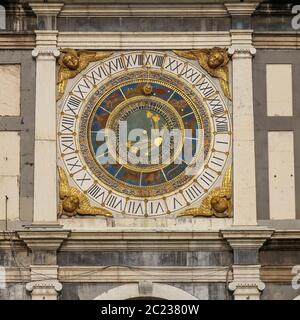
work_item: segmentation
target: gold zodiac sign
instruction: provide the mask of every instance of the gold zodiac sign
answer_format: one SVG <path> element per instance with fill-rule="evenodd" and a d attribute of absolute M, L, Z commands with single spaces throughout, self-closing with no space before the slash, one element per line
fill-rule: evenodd
<path fill-rule="evenodd" d="M 208 217 L 215 216 L 219 218 L 232 217 L 232 209 L 231 196 L 232 190 L 231 167 L 229 167 L 226 172 L 221 187 L 217 187 L 209 193 L 207 197 L 203 201 L 200 207 L 196 208 L 192 208 L 187 210 L 178 216 L 204 216 Z"/>
<path fill-rule="evenodd" d="M 70 187 L 67 176 L 64 170 L 60 167 L 58 167 L 59 173 L 60 185 L 59 192 L 59 196 L 61 201 L 59 207 L 59 217 L 65 215 L 69 217 L 77 215 L 97 215 L 109 217 L 113 217 L 111 213 L 105 209 L 91 206 L 87 197 L 82 193 L 74 187 Z"/>
<path fill-rule="evenodd" d="M 58 90 L 57 99 L 58 101 L 63 95 L 69 79 L 73 78 L 88 66 L 89 62 L 98 61 L 108 57 L 112 55 L 112 52 L 101 51 L 101 52 L 76 50 L 74 49 L 68 48 L 66 49 L 62 49 L 61 52 L 62 53 L 58 62 L 59 64 L 58 79 L 57 86 Z"/>
<path fill-rule="evenodd" d="M 189 51 L 181 50 L 175 50 L 174 53 L 179 56 L 189 59 L 193 60 L 197 60 L 201 67 L 203 67 L 210 75 L 219 79 L 220 85 L 222 89 L 224 94 L 227 98 L 231 100 L 231 97 L 229 85 L 229 74 L 228 67 L 229 57 L 226 49 L 215 47 L 211 49 L 207 49 L 187 50 Z"/>

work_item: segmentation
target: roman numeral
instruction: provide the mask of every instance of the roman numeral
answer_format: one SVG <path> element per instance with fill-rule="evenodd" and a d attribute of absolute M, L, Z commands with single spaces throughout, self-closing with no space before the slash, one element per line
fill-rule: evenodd
<path fill-rule="evenodd" d="M 79 182 L 80 182 L 80 186 L 82 187 L 82 186 L 85 181 L 89 181 L 92 179 L 89 177 L 87 177 L 87 173 L 84 173 L 83 177 L 81 178 L 77 178 L 76 181 Z"/>
<path fill-rule="evenodd" d="M 176 210 L 179 208 L 183 206 L 182 205 L 180 201 L 174 197 L 173 200 L 173 209 Z M 177 207 L 178 204 L 178 208 Z"/>
<path fill-rule="evenodd" d="M 224 159 L 221 158 L 214 155 L 211 160 L 210 162 L 220 167 L 222 167 L 223 163 L 224 163 Z"/>
<path fill-rule="evenodd" d="M 212 95 L 215 91 L 214 89 L 208 81 L 209 80 L 205 79 L 199 84 L 195 86 L 199 89 L 199 90 L 205 97 L 206 98 Z"/>
<path fill-rule="evenodd" d="M 119 211 L 123 211 L 123 204 L 122 199 L 112 194 L 111 194 L 106 201 L 106 205 L 114 209 L 117 209 L 119 206 Z"/>
<path fill-rule="evenodd" d="M 64 111 L 66 113 L 70 112 L 72 115 L 76 115 L 77 113 L 78 108 L 80 107 L 81 101 L 78 97 L 74 96 L 70 96 L 68 100 L 65 108 Z"/>
<path fill-rule="evenodd" d="M 72 170 L 77 168 L 81 168 L 82 166 L 77 156 L 74 156 L 65 160 L 67 165 L 68 166 L 70 171 L 72 172 Z"/>
<path fill-rule="evenodd" d="M 185 190 L 185 194 L 187 198 L 191 201 L 195 201 L 194 200 L 199 198 L 202 194 L 202 192 L 196 184 L 195 184 L 191 186 Z"/>
<path fill-rule="evenodd" d="M 70 132 L 72 133 L 73 132 L 74 122 L 75 124 L 75 119 L 72 117 L 68 116 L 64 116 L 62 117 L 61 126 L 61 131 L 64 132 Z"/>
<path fill-rule="evenodd" d="M 120 70 L 125 68 L 123 60 L 121 57 L 120 57 L 113 60 L 111 60 L 107 63 L 105 65 L 108 69 L 108 73 L 110 74 L 114 72 L 116 72 Z"/>
<path fill-rule="evenodd" d="M 66 151 L 71 152 L 75 151 L 75 147 L 74 143 L 73 136 L 61 136 L 61 142 L 62 148 L 62 152 L 65 153 Z"/>
<path fill-rule="evenodd" d="M 104 67 L 101 65 L 102 66 L 98 66 L 97 69 L 93 69 L 93 71 L 85 76 L 95 85 L 105 77 L 107 76 L 107 73 Z"/>
<path fill-rule="evenodd" d="M 212 99 L 208 100 L 208 103 L 212 110 L 212 111 L 215 115 L 218 114 L 224 113 L 225 110 L 221 100 L 219 96 L 217 95 Z"/>
<path fill-rule="evenodd" d="M 82 99 L 84 99 L 85 95 L 89 92 L 90 86 L 89 82 L 85 79 L 83 78 L 74 90 L 73 92 L 79 94 Z"/>
<path fill-rule="evenodd" d="M 208 172 L 206 170 L 200 179 L 208 186 L 210 186 L 214 180 L 215 177 L 211 174 Z"/>
<path fill-rule="evenodd" d="M 228 130 L 228 121 L 226 116 L 218 116 L 220 117 L 216 117 L 215 122 L 216 120 L 216 128 L 218 133 L 221 132 L 227 132 Z"/>
<path fill-rule="evenodd" d="M 128 203 L 128 207 L 127 209 L 128 213 L 137 214 L 144 214 L 143 203 L 135 201 L 130 200 Z"/>
<path fill-rule="evenodd" d="M 150 64 L 150 65 L 158 67 L 162 67 L 164 59 L 164 57 L 160 55 L 146 54 L 145 53 L 144 60 L 144 65 Z"/>
<path fill-rule="evenodd" d="M 168 64 L 165 67 L 165 69 L 168 69 L 172 71 L 173 73 L 174 71 L 178 74 L 179 74 L 181 70 L 178 69 L 182 66 L 183 66 L 183 62 L 177 61 L 179 60 L 171 59 L 169 56 L 168 60 Z"/>
<path fill-rule="evenodd" d="M 105 196 L 106 193 L 105 190 L 100 187 L 99 185 L 95 184 L 86 192 L 95 199 L 101 202 L 101 204 L 104 200 Z M 98 199 L 101 198 L 100 200 Z"/>
<path fill-rule="evenodd" d="M 185 71 L 181 73 L 181 76 L 185 77 L 188 81 L 189 79 L 191 83 L 195 83 L 199 78 L 201 75 L 198 71 L 191 67 L 186 66 Z"/>
<path fill-rule="evenodd" d="M 161 202 L 159 201 L 157 202 L 150 202 L 149 205 L 149 209 L 148 207 L 149 213 L 150 214 L 154 214 L 163 213 L 165 212 L 164 207 L 163 207 Z"/>
<path fill-rule="evenodd" d="M 141 54 L 134 54 L 130 55 L 125 55 L 124 58 L 124 62 L 126 67 L 138 66 L 142 66 L 143 64 L 143 55 Z"/>

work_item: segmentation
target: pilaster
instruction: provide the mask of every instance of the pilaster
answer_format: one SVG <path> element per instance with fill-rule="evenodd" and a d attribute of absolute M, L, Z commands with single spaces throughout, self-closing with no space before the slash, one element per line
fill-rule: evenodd
<path fill-rule="evenodd" d="M 271 238 L 274 230 L 257 227 L 255 228 L 233 228 L 221 231 L 222 235 L 228 242 L 233 249 L 234 261 L 232 268 L 233 274 L 233 280 L 229 285 L 229 290 L 233 291 L 233 293 L 235 300 L 259 300 L 261 291 L 265 289 L 265 284 L 261 281 L 260 276 L 259 250 L 267 239 Z"/>
<path fill-rule="evenodd" d="M 59 56 L 60 52 L 57 48 L 57 41 L 56 18 L 64 4 L 58 3 L 34 3 L 29 4 L 37 16 L 38 22 L 38 30 L 35 31 L 36 37 L 36 46 L 31 55 L 36 59 L 36 91 L 35 114 L 35 145 L 34 168 L 34 205 L 33 224 L 38 226 L 43 225 L 56 227 L 58 223 L 57 220 L 57 185 L 56 152 L 56 60 Z"/>
<path fill-rule="evenodd" d="M 257 225 L 256 202 L 255 160 L 254 137 L 253 95 L 252 58 L 256 50 L 252 45 L 252 30 L 231 30 L 231 46 L 228 51 L 232 58 L 232 65 L 233 119 L 233 187 L 234 226 L 246 225 L 253 226 Z"/>
<path fill-rule="evenodd" d="M 62 285 L 58 279 L 57 251 L 64 240 L 68 238 L 69 234 L 69 231 L 63 230 L 53 230 L 49 231 L 40 229 L 42 230 L 37 230 L 19 231 L 18 234 L 19 238 L 25 242 L 27 246 L 32 252 L 32 264 L 30 267 L 31 274 L 30 279 L 31 281 L 26 284 L 27 291 L 31 292 L 32 300 L 56 300 L 60 291 L 62 290 Z"/>

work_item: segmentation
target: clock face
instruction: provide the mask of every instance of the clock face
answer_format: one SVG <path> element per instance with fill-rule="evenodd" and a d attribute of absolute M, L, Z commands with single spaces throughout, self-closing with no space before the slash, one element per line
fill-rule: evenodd
<path fill-rule="evenodd" d="M 70 182 L 88 196 L 93 205 L 106 208 L 114 213 L 120 213 L 137 216 L 156 216 L 180 211 L 200 201 L 220 179 L 230 155 L 231 133 L 230 115 L 221 93 L 214 83 L 195 61 L 191 61 L 180 58 L 171 52 L 143 52 L 119 52 L 100 62 L 95 63 L 76 77 L 62 101 L 59 116 L 59 160 L 65 168 Z"/>

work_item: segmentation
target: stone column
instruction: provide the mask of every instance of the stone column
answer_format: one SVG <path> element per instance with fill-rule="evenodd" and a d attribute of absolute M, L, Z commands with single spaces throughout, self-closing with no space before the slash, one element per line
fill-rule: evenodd
<path fill-rule="evenodd" d="M 254 228 L 238 228 L 237 227 L 230 229 L 221 231 L 222 235 L 229 243 L 233 250 L 234 258 L 234 263 L 232 267 L 233 275 L 233 280 L 229 285 L 229 290 L 233 291 L 234 299 L 237 300 L 259 300 L 261 292 L 265 288 L 265 284 L 261 281 L 260 276 L 259 250 L 267 239 L 271 237 L 273 230 L 258 227 Z"/>
<path fill-rule="evenodd" d="M 31 4 L 32 9 L 37 14 L 38 27 L 44 30 L 36 30 L 36 47 L 31 54 L 36 58 L 36 94 L 35 117 L 35 145 L 34 168 L 34 210 L 33 225 L 45 225 L 49 226 L 57 224 L 57 180 L 56 157 L 56 59 L 60 54 L 57 48 L 57 42 L 56 17 L 64 4 Z"/>
<path fill-rule="evenodd" d="M 55 300 L 58 298 L 58 294 L 62 289 L 62 285 L 59 281 L 58 274 L 57 253 L 63 241 L 69 237 L 69 231 L 63 230 L 51 230 L 33 230 L 19 231 L 18 234 L 19 238 L 25 242 L 27 246 L 31 251 L 32 255 L 32 263 L 30 267 L 31 273 L 30 282 L 26 284 L 27 291 L 31 292 L 32 300 Z"/>
<path fill-rule="evenodd" d="M 257 225 L 256 202 L 255 160 L 254 137 L 253 98 L 252 58 L 256 51 L 252 44 L 251 15 L 254 12 L 260 1 L 248 1 L 250 2 L 232 3 L 224 3 L 231 17 L 232 28 L 231 33 L 231 46 L 228 51 L 232 58 L 232 75 L 233 129 L 233 213 L 234 211 L 233 225 L 239 226 L 246 225 L 252 226 Z"/>

